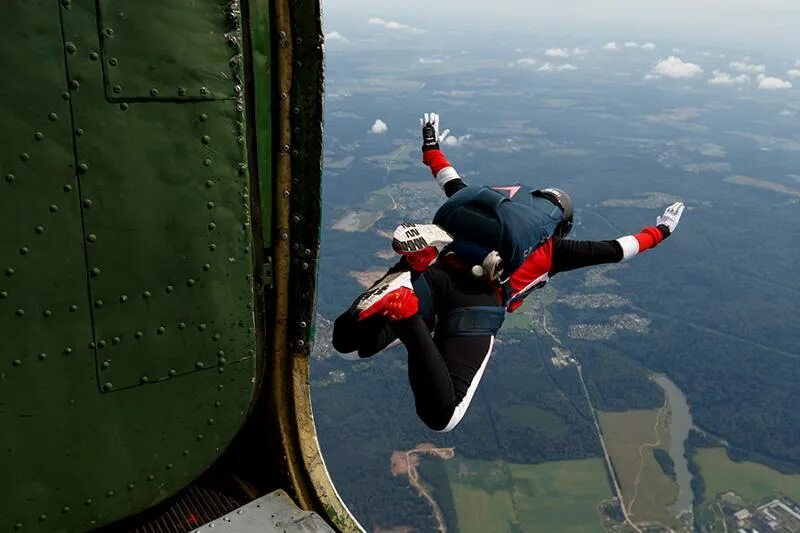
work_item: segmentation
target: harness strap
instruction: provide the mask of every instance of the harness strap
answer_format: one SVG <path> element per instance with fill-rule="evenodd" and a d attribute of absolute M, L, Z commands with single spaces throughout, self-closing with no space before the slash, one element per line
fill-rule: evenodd
<path fill-rule="evenodd" d="M 494 306 L 475 306 L 456 309 L 449 312 L 447 318 L 447 334 L 453 336 L 495 336 L 504 322 L 505 315 L 505 311 L 504 307 Z"/>

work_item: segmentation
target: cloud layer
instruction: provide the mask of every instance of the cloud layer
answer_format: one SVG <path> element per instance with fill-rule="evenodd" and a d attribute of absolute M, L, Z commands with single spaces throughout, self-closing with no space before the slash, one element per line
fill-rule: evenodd
<path fill-rule="evenodd" d="M 791 82 L 774 77 L 771 77 L 763 75 L 759 75 L 758 79 L 759 83 L 758 88 L 762 90 L 776 90 L 789 89 L 793 86 Z"/>
<path fill-rule="evenodd" d="M 703 69 L 699 65 L 689 62 L 685 62 L 680 58 L 675 56 L 671 56 L 666 59 L 659 61 L 652 69 L 650 73 L 645 78 L 652 79 L 664 77 L 675 79 L 680 79 L 693 78 L 699 76 L 703 73 Z"/>
<path fill-rule="evenodd" d="M 750 81 L 750 77 L 746 74 L 741 74 L 737 76 L 733 76 L 727 73 L 717 70 L 713 70 L 713 77 L 708 80 L 708 84 L 725 86 L 742 85 L 748 84 Z"/>
<path fill-rule="evenodd" d="M 751 74 L 755 74 L 764 73 L 766 69 L 765 65 L 761 64 L 750 64 L 746 62 L 730 62 L 729 64 L 730 68 L 736 71 Z"/>

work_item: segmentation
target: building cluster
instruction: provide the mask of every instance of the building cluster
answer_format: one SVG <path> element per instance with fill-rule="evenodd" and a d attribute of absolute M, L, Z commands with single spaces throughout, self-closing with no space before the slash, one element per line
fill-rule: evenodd
<path fill-rule="evenodd" d="M 726 509 L 736 521 L 737 531 L 741 533 L 786 533 L 800 531 L 800 505 L 786 496 L 780 499 L 776 499 L 752 509 L 744 507 L 738 509 L 730 508 Z"/>

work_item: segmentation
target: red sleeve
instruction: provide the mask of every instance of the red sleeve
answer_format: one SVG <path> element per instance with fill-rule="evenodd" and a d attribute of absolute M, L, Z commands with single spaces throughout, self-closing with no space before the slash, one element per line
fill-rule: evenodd
<path fill-rule="evenodd" d="M 441 151 L 438 149 L 431 149 L 423 152 L 423 163 L 431 168 L 433 176 L 436 177 L 441 170 L 452 166 Z"/>
<path fill-rule="evenodd" d="M 652 226 L 644 228 L 640 233 L 633 235 L 639 245 L 638 254 L 648 249 L 653 248 L 663 241 L 664 237 L 664 233 L 659 228 Z"/>

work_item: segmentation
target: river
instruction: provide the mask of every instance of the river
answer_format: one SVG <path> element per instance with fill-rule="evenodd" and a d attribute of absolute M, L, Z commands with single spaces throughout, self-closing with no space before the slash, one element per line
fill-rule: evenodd
<path fill-rule="evenodd" d="M 685 456 L 685 442 L 691 429 L 695 427 L 692 418 L 686 398 L 682 391 L 666 376 L 659 376 L 653 380 L 664 390 L 668 397 L 670 409 L 670 441 L 669 453 L 675 465 L 676 482 L 679 488 L 679 494 L 676 501 L 670 507 L 670 511 L 677 516 L 684 512 L 691 512 L 693 497 L 691 487 L 692 476 L 688 469 L 688 465 Z"/>

